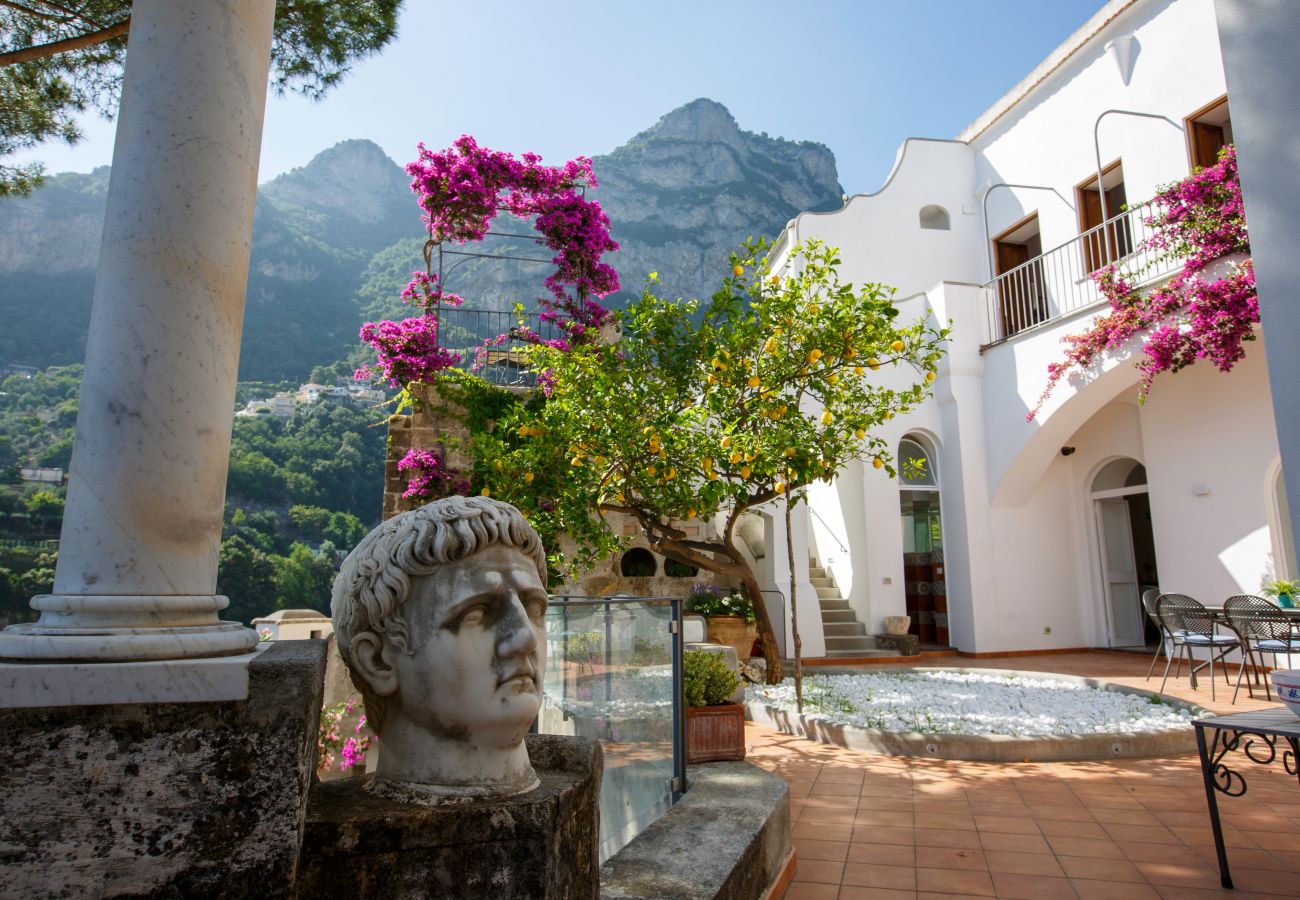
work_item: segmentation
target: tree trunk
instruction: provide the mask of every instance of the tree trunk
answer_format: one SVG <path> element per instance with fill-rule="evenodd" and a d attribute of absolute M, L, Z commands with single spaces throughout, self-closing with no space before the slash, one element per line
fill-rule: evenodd
<path fill-rule="evenodd" d="M 759 634 L 766 664 L 766 683 L 777 684 L 783 680 L 783 669 L 780 653 L 775 637 L 774 627 L 767 613 L 757 579 L 747 565 L 742 561 L 743 572 L 741 577 L 755 611 L 759 628 Z"/>

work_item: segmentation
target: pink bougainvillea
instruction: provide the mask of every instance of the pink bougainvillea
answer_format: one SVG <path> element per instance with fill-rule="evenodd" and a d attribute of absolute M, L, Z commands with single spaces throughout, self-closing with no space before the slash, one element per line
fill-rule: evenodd
<path fill-rule="evenodd" d="M 489 342 L 494 347 L 509 340 L 565 348 L 594 341 L 611 313 L 588 297 L 603 297 L 619 289 L 617 272 L 601 258 L 619 247 L 610 235 L 610 222 L 599 203 L 583 196 L 582 187 L 597 185 L 590 158 L 580 157 L 557 167 L 544 165 L 539 155 L 525 152 L 518 160 L 512 154 L 481 147 L 467 134 L 443 150 L 434 152 L 419 144 L 417 159 L 406 167 L 432 241 L 481 242 L 499 211 L 534 220 L 539 242 L 553 251 L 554 271 L 543 281 L 551 296 L 540 299 L 542 322 L 556 326 L 562 337 L 548 340 L 522 325 Z M 424 317 L 397 322 L 366 323 L 360 337 L 377 350 L 378 362 L 356 370 L 357 380 L 381 376 L 400 388 L 412 381 L 432 382 L 439 371 L 460 364 L 460 355 L 438 348 L 437 311 L 442 306 L 460 306 L 463 298 L 443 290 L 436 274 L 416 271 L 401 296 L 422 309 Z"/>
<path fill-rule="evenodd" d="M 1159 191 L 1155 197 L 1156 213 L 1147 220 L 1156 231 L 1136 248 L 1156 251 L 1156 259 L 1182 258 L 1182 269 L 1166 283 L 1142 293 L 1111 264 L 1091 275 L 1111 307 L 1110 312 L 1096 319 L 1088 330 L 1061 339 L 1067 346 L 1064 359 L 1048 366 L 1048 384 L 1027 419 L 1033 420 L 1057 383 L 1071 370 L 1086 368 L 1104 353 L 1118 349 L 1136 335 L 1147 332 L 1137 367 L 1141 372 L 1139 399 L 1145 400 L 1154 378 L 1162 372 L 1175 372 L 1204 358 L 1226 373 L 1244 357 L 1244 342 L 1255 340 L 1253 325 L 1260 320 L 1252 261 L 1247 257 L 1217 279 L 1205 280 L 1205 268 L 1225 256 L 1250 252 L 1234 148 L 1224 147 L 1219 162 Z"/>
<path fill-rule="evenodd" d="M 424 449 L 412 448 L 397 464 L 398 471 L 407 477 L 407 488 L 401 496 L 408 499 L 432 499 L 450 494 L 468 494 L 470 484 L 462 472 L 448 467 L 440 457 Z"/>

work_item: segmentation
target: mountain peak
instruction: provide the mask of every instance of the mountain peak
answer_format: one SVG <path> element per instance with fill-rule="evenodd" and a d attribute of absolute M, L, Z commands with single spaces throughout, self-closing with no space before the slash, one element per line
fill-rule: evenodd
<path fill-rule="evenodd" d="M 738 138 L 740 131 L 738 124 L 727 108 L 720 103 L 706 98 L 698 98 L 666 114 L 652 127 L 637 137 L 642 138 L 671 138 L 696 141 L 713 141 L 732 144 Z"/>

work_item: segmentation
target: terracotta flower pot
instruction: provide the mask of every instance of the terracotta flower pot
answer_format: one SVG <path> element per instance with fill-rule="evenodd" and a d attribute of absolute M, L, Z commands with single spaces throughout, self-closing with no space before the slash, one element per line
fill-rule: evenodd
<path fill-rule="evenodd" d="M 728 701 L 718 705 L 686 708 L 686 728 L 687 762 L 692 764 L 703 762 L 729 760 L 744 760 L 746 753 L 744 733 L 745 709 L 743 704 Z"/>
<path fill-rule="evenodd" d="M 739 661 L 746 662 L 750 659 L 754 640 L 757 635 L 756 625 L 750 625 L 743 616 L 714 616 L 707 619 L 708 639 L 714 643 L 734 647 Z"/>

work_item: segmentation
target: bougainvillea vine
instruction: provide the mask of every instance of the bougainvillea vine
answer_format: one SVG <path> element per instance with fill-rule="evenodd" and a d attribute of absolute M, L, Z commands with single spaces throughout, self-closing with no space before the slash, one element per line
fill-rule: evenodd
<path fill-rule="evenodd" d="M 1155 232 L 1135 249 L 1155 251 L 1153 263 L 1172 258 L 1182 259 L 1181 270 L 1167 282 L 1143 293 L 1112 264 L 1091 275 L 1112 310 L 1094 321 L 1088 330 L 1062 338 L 1067 347 L 1064 360 L 1048 365 L 1048 384 L 1027 419 L 1033 420 L 1058 382 L 1071 370 L 1086 368 L 1104 353 L 1118 349 L 1140 332 L 1148 332 L 1137 367 L 1141 373 L 1139 399 L 1144 401 L 1157 374 L 1175 372 L 1204 358 L 1226 373 L 1244 357 L 1244 342 L 1256 339 L 1253 326 L 1260 319 L 1252 261 L 1248 256 L 1212 279 L 1206 269 L 1226 256 L 1250 252 L 1234 147 L 1224 147 L 1216 165 L 1198 170 L 1185 179 L 1161 189 L 1153 200 L 1157 211 L 1146 221 Z"/>
<path fill-rule="evenodd" d="M 512 154 L 479 147 L 473 138 L 465 134 L 449 148 L 435 152 L 420 144 L 418 159 L 406 166 L 432 242 L 481 242 L 499 211 L 534 220 L 539 242 L 552 250 L 555 269 L 544 281 L 551 296 L 540 299 L 542 322 L 556 327 L 563 337 L 547 339 L 523 324 L 489 341 L 479 353 L 480 364 L 487 347 L 515 341 L 561 349 L 594 341 L 610 312 L 589 297 L 603 297 L 619 289 L 618 275 L 601 257 L 619 248 L 610 235 L 610 222 L 598 203 L 583 196 L 583 187 L 597 185 L 590 159 L 583 156 L 557 167 L 544 165 L 538 155 L 526 152 L 517 160 Z M 423 315 L 397 323 L 385 321 L 363 325 L 360 337 L 375 349 L 378 362 L 356 370 L 357 380 L 380 376 L 399 388 L 412 381 L 431 382 L 440 371 L 460 364 L 461 355 L 438 347 L 438 312 L 441 306 L 460 306 L 463 298 L 444 290 L 435 272 L 416 271 L 402 293 L 403 299 L 421 308 Z"/>

